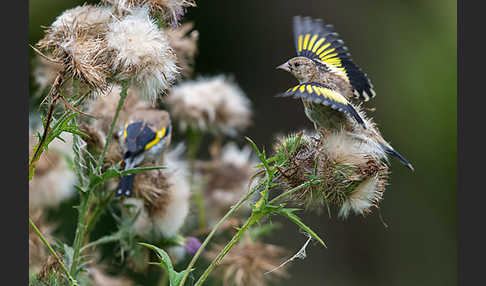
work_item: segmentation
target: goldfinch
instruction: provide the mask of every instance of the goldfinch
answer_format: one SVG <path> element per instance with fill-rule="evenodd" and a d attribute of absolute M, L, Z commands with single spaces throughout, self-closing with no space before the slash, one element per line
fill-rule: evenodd
<path fill-rule="evenodd" d="M 139 166 L 143 162 L 156 163 L 161 161 L 161 153 L 167 148 L 170 143 L 171 135 L 171 127 L 170 116 L 166 111 L 158 110 L 141 109 L 132 113 L 128 118 L 123 128 L 121 128 L 118 135 L 123 152 L 123 161 L 124 165 L 123 170 L 129 170 Z M 131 174 L 122 177 L 114 195 L 117 197 L 121 196 L 130 197 L 132 192 L 135 174 Z"/>
<path fill-rule="evenodd" d="M 365 117 L 364 113 L 352 104 L 351 100 L 367 101 L 375 95 L 372 84 L 366 74 L 354 63 L 348 50 L 339 36 L 334 30 L 332 25 L 326 24 L 320 19 L 303 18 L 297 15 L 293 20 L 294 36 L 297 55 L 276 68 L 289 72 L 298 80 L 299 84 L 289 89 L 281 95 L 302 99 L 306 115 L 314 124 L 315 128 L 327 132 L 337 132 L 341 130 L 347 130 L 349 134 L 358 140 L 372 140 L 387 153 L 396 157 L 409 168 L 413 170 L 412 165 L 387 142 L 383 138 L 373 122 Z"/>

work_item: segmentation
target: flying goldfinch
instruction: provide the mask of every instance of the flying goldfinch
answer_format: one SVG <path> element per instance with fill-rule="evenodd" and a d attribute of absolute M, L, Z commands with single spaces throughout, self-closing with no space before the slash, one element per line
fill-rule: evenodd
<path fill-rule="evenodd" d="M 289 72 L 298 80 L 299 84 L 288 89 L 282 96 L 288 96 L 302 99 L 306 115 L 314 124 L 315 128 L 331 132 L 336 132 L 342 130 L 347 130 L 351 136 L 359 140 L 372 140 L 387 153 L 396 157 L 409 168 L 413 170 L 412 166 L 403 156 L 393 149 L 389 143 L 385 141 L 371 119 L 367 119 L 362 111 L 353 106 L 351 99 L 367 101 L 376 95 L 366 74 L 354 63 L 347 48 L 334 30 L 332 25 L 325 25 L 322 20 L 296 16 L 293 22 L 294 36 L 297 53 L 297 57 L 292 58 L 276 68 Z"/>
<path fill-rule="evenodd" d="M 124 153 L 123 158 L 124 166 L 123 170 L 129 170 L 139 166 L 143 162 L 155 163 L 160 162 L 162 152 L 167 148 L 170 143 L 171 135 L 171 126 L 170 117 L 167 112 L 162 110 L 141 109 L 132 113 L 128 118 L 123 128 L 120 129 L 118 136 Z M 135 174 L 131 174 L 122 177 L 116 190 L 115 197 L 121 196 L 130 197 L 132 192 Z"/>

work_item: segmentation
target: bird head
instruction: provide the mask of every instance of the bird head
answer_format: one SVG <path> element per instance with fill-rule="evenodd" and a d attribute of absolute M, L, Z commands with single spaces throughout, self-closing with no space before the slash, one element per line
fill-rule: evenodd
<path fill-rule="evenodd" d="M 283 64 L 277 67 L 277 69 L 281 69 L 285 71 L 290 72 L 300 83 L 308 82 L 314 75 L 318 73 L 318 69 L 314 61 L 306 57 L 298 56 L 300 57 L 295 57 L 289 60 Z"/>
<path fill-rule="evenodd" d="M 120 142 L 124 152 L 124 158 L 136 156 L 140 155 L 144 157 L 148 160 L 154 161 L 158 160 L 161 154 L 168 146 L 171 140 L 171 126 L 169 114 L 165 111 L 161 110 L 143 109 L 134 112 L 130 115 L 123 129 L 120 130 Z"/>

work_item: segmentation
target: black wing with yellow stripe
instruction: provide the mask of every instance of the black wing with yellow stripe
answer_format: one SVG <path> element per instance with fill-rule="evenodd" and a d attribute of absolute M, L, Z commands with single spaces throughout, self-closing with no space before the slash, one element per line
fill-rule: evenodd
<path fill-rule="evenodd" d="M 356 98 L 366 101 L 375 96 L 371 83 L 366 74 L 362 72 L 360 68 L 354 63 L 347 48 L 334 30 L 333 26 L 328 24 L 326 26 L 321 19 L 312 19 L 308 17 L 303 18 L 299 16 L 295 16 L 293 24 L 294 28 L 294 36 L 297 54 L 311 59 L 321 61 L 333 65 L 337 68 L 345 72 L 353 88 Z"/>
<path fill-rule="evenodd" d="M 306 83 L 300 84 L 292 88 L 290 88 L 284 93 L 280 96 L 298 98 L 304 98 L 313 102 L 325 105 L 331 107 L 331 108 L 350 115 L 359 123 L 366 127 L 364 121 L 352 105 L 348 102 L 346 98 L 326 85 L 318 83 L 312 82 L 308 82 Z"/>

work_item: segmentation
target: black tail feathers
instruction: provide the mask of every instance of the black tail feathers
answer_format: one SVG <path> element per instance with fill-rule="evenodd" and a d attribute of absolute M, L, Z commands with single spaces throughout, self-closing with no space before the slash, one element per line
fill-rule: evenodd
<path fill-rule="evenodd" d="M 397 158 L 399 161 L 412 171 L 414 171 L 414 169 L 411 163 L 409 163 L 407 159 L 402 155 L 392 148 L 383 144 L 381 144 L 385 151 L 390 154 Z"/>
<path fill-rule="evenodd" d="M 123 196 L 127 197 L 131 197 L 133 186 L 135 175 L 136 174 L 131 174 L 122 177 L 118 186 L 116 190 L 115 197 Z"/>

